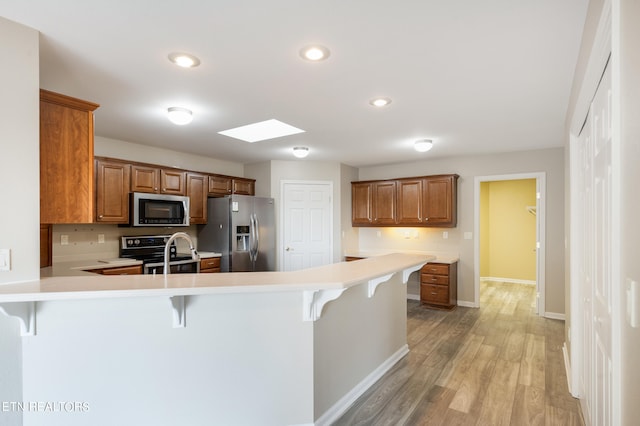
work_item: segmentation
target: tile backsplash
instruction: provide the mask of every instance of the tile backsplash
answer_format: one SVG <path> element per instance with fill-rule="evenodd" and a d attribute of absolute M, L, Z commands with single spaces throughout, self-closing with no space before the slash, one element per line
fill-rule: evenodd
<path fill-rule="evenodd" d="M 137 235 L 154 235 L 165 234 L 169 235 L 179 231 L 188 233 L 192 238 L 197 248 L 197 227 L 193 226 L 182 228 L 144 228 L 122 227 L 115 225 L 91 224 L 81 224 L 77 225 L 53 225 L 52 236 L 53 263 L 71 261 L 112 259 L 119 257 L 120 241 L 122 236 Z M 187 251 L 182 239 L 177 241 L 179 251 Z M 63 239 L 67 244 L 63 245 Z"/>

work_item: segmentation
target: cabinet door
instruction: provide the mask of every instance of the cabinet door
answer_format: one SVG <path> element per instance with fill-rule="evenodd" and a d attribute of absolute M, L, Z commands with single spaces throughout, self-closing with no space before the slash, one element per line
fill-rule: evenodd
<path fill-rule="evenodd" d="M 44 90 L 40 90 L 40 222 L 49 224 L 66 223 L 92 223 L 94 216 L 94 127 L 93 112 L 99 105 Z"/>
<path fill-rule="evenodd" d="M 352 183 L 352 225 L 355 226 L 372 225 L 372 206 L 373 202 L 372 191 L 372 185 L 369 183 Z"/>
<path fill-rule="evenodd" d="M 404 225 L 419 225 L 423 223 L 423 215 L 422 211 L 423 207 L 423 179 L 413 179 L 411 180 L 399 180 L 397 186 L 398 195 L 397 214 L 397 224 Z"/>
<path fill-rule="evenodd" d="M 129 206 L 130 164 L 124 163 L 101 160 L 96 160 L 96 222 L 107 223 L 119 223 L 123 224 L 129 222 Z"/>
<path fill-rule="evenodd" d="M 424 179 L 424 194 L 423 201 L 425 225 L 437 227 L 455 227 L 457 220 L 457 175 L 444 175 L 428 177 Z"/>
<path fill-rule="evenodd" d="M 255 181 L 250 179 L 233 179 L 233 193 L 236 194 L 247 195 L 251 195 L 249 196 L 255 195 Z"/>
<path fill-rule="evenodd" d="M 209 195 L 216 196 L 221 196 L 230 195 L 232 192 L 232 179 L 229 177 L 214 175 L 210 175 L 208 183 L 208 191 Z"/>
<path fill-rule="evenodd" d="M 190 172 L 188 172 L 186 178 L 186 185 L 187 195 L 190 199 L 190 224 L 203 224 L 207 223 L 207 187 L 208 181 L 206 175 Z"/>
<path fill-rule="evenodd" d="M 131 165 L 131 192 L 155 193 L 159 193 L 160 185 L 160 169 L 138 165 Z"/>
<path fill-rule="evenodd" d="M 183 171 L 181 171 L 162 169 L 160 173 L 161 179 L 160 192 L 164 194 L 179 195 L 185 195 L 185 181 L 186 181 L 185 177 L 186 173 Z"/>
<path fill-rule="evenodd" d="M 373 223 L 377 225 L 392 225 L 396 224 L 396 181 L 383 181 L 373 183 Z"/>

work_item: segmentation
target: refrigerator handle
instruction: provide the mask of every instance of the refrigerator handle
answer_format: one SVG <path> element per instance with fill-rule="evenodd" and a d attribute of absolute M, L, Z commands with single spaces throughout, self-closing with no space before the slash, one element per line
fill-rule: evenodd
<path fill-rule="evenodd" d="M 255 220 L 253 212 L 250 216 L 250 245 L 249 249 L 250 259 L 253 262 L 257 261 L 256 260 L 256 248 L 255 250 L 256 242 L 256 227 Z"/>
<path fill-rule="evenodd" d="M 254 260 L 257 260 L 257 258 L 259 250 L 260 237 L 259 226 L 259 222 L 256 214 L 254 214 Z"/>

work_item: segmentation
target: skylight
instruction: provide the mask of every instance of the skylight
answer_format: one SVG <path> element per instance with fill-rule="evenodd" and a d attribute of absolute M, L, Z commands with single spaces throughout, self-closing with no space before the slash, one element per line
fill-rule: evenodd
<path fill-rule="evenodd" d="M 218 132 L 220 134 L 252 143 L 276 138 L 306 132 L 295 127 L 274 119 L 268 120 L 239 127 Z"/>

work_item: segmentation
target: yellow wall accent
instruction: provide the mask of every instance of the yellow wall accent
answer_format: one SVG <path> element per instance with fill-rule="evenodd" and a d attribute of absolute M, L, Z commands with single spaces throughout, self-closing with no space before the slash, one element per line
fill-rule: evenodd
<path fill-rule="evenodd" d="M 480 273 L 482 277 L 493 277 L 532 281 L 536 281 L 536 217 L 527 210 L 527 206 L 536 206 L 536 183 L 535 179 L 485 182 L 481 182 L 480 209 L 481 218 L 480 227 Z"/>

